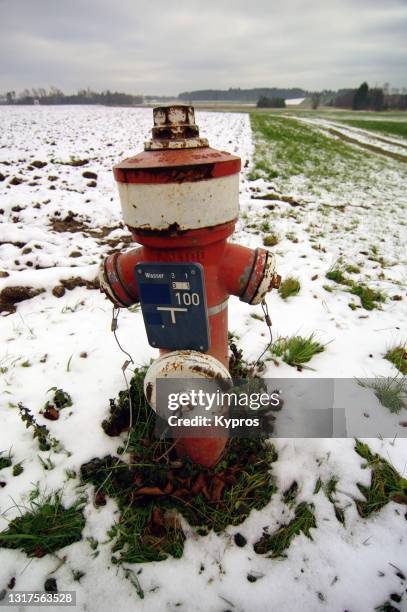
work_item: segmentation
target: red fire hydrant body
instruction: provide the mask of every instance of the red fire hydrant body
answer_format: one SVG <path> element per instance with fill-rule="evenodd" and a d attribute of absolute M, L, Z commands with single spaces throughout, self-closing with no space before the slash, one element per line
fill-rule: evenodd
<path fill-rule="evenodd" d="M 194 111 L 190 106 L 173 106 L 154 109 L 153 140 L 147 143 L 145 152 L 125 160 L 114 168 L 114 175 L 118 184 L 124 219 L 134 239 L 141 247 L 109 256 L 105 261 L 100 276 L 102 289 L 116 306 L 127 307 L 139 302 L 139 291 L 135 271 L 136 264 L 148 262 L 199 263 L 203 267 L 209 327 L 210 346 L 206 353 L 228 368 L 228 297 L 233 295 L 250 304 L 259 304 L 270 289 L 279 285 L 272 253 L 260 248 L 255 250 L 226 242 L 234 231 L 238 213 L 240 158 L 210 148 L 205 139 L 199 138 L 199 131 L 194 122 Z M 214 446 L 214 439 L 184 439 L 181 445 L 193 460 L 208 465 L 215 464 L 226 443 L 224 437 L 207 455 L 208 445 Z M 164 354 L 170 349 L 161 345 L 159 353 Z"/>
<path fill-rule="evenodd" d="M 142 247 L 110 256 L 105 263 L 106 276 L 109 280 L 109 287 L 103 286 L 114 299 L 117 305 L 124 307 L 132 306 L 139 301 L 136 276 L 134 272 L 136 264 L 143 262 L 196 262 L 203 266 L 204 272 L 211 344 L 207 352 L 228 367 L 228 299 L 231 294 L 246 302 L 258 304 L 264 296 L 264 292 L 258 293 L 259 287 L 262 283 L 270 255 L 263 249 L 254 250 L 234 244 L 227 244 L 227 238 L 233 233 L 235 223 L 231 222 L 209 230 L 191 230 L 177 237 L 170 234 L 164 236 L 158 235 L 154 236 L 132 232 L 135 239 Z M 166 352 L 165 347 L 160 347 L 161 352 Z"/>

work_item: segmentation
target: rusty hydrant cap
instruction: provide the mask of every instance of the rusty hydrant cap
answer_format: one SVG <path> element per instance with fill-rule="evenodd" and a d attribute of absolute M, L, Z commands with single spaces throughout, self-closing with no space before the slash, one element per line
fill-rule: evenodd
<path fill-rule="evenodd" d="M 195 122 L 193 107 L 185 105 L 171 105 L 166 107 L 158 107 L 154 109 L 154 125 L 152 129 L 153 139 L 146 143 L 146 150 L 130 158 L 125 159 L 114 167 L 114 175 L 118 186 L 124 221 L 134 234 L 140 232 L 166 232 L 176 227 L 177 232 L 208 228 L 232 222 L 238 217 L 239 203 L 239 172 L 242 164 L 239 157 L 222 151 L 218 151 L 209 147 L 207 140 L 199 137 L 199 130 Z"/>
<path fill-rule="evenodd" d="M 199 128 L 195 122 L 195 118 L 194 107 L 187 105 L 171 105 L 153 108 L 153 116 L 154 126 L 152 129 L 152 140 L 145 142 L 145 150 L 180 149 L 209 147 L 208 140 L 199 136 Z"/>

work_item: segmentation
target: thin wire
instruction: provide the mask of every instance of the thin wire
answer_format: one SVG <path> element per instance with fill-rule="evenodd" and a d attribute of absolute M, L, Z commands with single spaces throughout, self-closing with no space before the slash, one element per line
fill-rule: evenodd
<path fill-rule="evenodd" d="M 114 335 L 114 337 L 119 348 L 128 358 L 123 364 L 121 369 L 124 378 L 129 399 L 129 431 L 123 453 L 121 454 L 126 454 L 130 441 L 131 431 L 133 424 L 133 408 L 130 387 L 125 371 L 130 364 L 136 365 L 130 353 L 123 348 L 117 336 L 118 320 L 120 309 L 113 305 L 112 314 L 111 329 Z M 263 298 L 261 305 L 264 316 L 264 320 L 268 328 L 270 336 L 270 340 L 265 348 L 254 364 L 254 369 L 258 364 L 264 355 L 269 349 L 273 343 L 272 324 L 266 301 Z M 98 490 L 99 491 L 111 475 L 109 474 Z M 169 452 L 172 447 L 169 448 L 160 458 Z M 116 466 L 120 463 L 120 459 L 117 460 Z M 160 439 L 164 437 L 165 433 L 164 431 Z"/>
<path fill-rule="evenodd" d="M 126 453 L 129 445 L 132 427 L 133 425 L 133 409 L 131 393 L 130 386 L 126 375 L 126 371 L 127 367 L 131 364 L 135 365 L 134 361 L 130 353 L 123 348 L 119 341 L 117 337 L 116 331 L 118 326 L 118 320 L 120 309 L 114 306 L 113 305 L 112 314 L 112 322 L 111 326 L 114 336 L 119 348 L 128 358 L 123 364 L 121 369 L 125 382 L 129 400 L 129 429 L 126 443 L 122 454 Z"/>
<path fill-rule="evenodd" d="M 129 352 L 124 349 L 121 345 L 118 339 L 116 332 L 118 325 L 118 318 L 120 311 L 120 309 L 115 306 L 113 306 L 112 312 L 112 316 L 111 329 L 113 332 L 116 342 L 118 345 L 120 350 L 129 358 L 129 362 L 135 365 L 135 363 L 132 357 Z"/>
<path fill-rule="evenodd" d="M 128 358 L 123 364 L 121 368 L 124 379 L 129 400 L 129 426 L 127 440 L 121 455 L 124 455 L 127 451 L 130 442 L 131 432 L 133 425 L 133 407 L 130 386 L 126 374 L 127 367 L 131 364 L 136 365 L 130 353 L 123 348 L 118 339 L 116 332 L 118 325 L 118 320 L 120 309 L 114 306 L 113 305 L 112 314 L 111 329 L 114 335 L 114 337 L 119 348 Z M 112 473 L 109 473 L 96 491 L 95 496 L 98 494 L 110 477 Z M 115 467 L 122 461 L 119 457 L 113 467 Z"/>
<path fill-rule="evenodd" d="M 269 314 L 268 307 L 266 301 L 263 299 L 261 303 L 262 311 L 263 309 L 264 318 L 266 325 L 267 325 L 270 336 L 270 340 L 269 342 L 261 354 L 256 361 L 254 365 L 255 369 L 258 364 L 262 358 L 265 354 L 270 348 L 273 342 L 272 325 L 271 318 Z"/>

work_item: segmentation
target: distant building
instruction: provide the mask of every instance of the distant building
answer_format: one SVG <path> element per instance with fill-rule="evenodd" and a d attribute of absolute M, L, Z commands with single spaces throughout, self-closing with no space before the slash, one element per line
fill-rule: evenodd
<path fill-rule="evenodd" d="M 306 99 L 303 97 L 301 98 L 285 99 L 285 101 L 286 105 L 293 106 L 299 105 Z"/>

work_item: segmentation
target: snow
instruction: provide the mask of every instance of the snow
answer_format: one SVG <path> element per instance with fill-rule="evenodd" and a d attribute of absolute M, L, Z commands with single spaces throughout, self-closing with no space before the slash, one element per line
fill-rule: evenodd
<path fill-rule="evenodd" d="M 66 470 L 78 470 L 82 462 L 116 451 L 119 440 L 107 437 L 99 425 L 108 412 L 109 400 L 125 387 L 121 367 L 124 360 L 110 330 L 111 306 L 99 292 L 78 286 L 58 299 L 51 291 L 63 279 L 78 276 L 89 281 L 95 277 L 99 262 L 113 248 L 126 247 L 124 242 L 112 247 L 107 241 L 129 235 L 122 226 L 118 197 L 111 170 L 113 164 L 141 149 L 151 126 L 151 110 L 83 107 L 41 107 L 29 108 L 0 107 L 0 156 L 1 188 L 0 268 L 10 275 L 0 279 L 0 287 L 19 285 L 45 289 L 44 293 L 19 305 L 16 313 L 1 318 L 0 348 L 0 450 L 12 450 L 13 462 L 23 461 L 24 473 L 12 478 L 10 468 L 1 472 L 8 485 L 0 491 L 0 530 L 19 512 L 15 504 L 24 503 L 36 482 L 47 492 L 63 487 L 66 504 L 78 497 L 77 480 L 67 479 Z M 262 511 L 252 513 L 242 526 L 228 528 L 225 533 L 200 537 L 189 528 L 183 558 L 134 567 L 146 597 L 141 601 L 121 570 L 111 564 L 106 532 L 118 515 L 114 501 L 96 509 L 90 500 L 85 509 L 87 521 L 83 540 L 57 553 L 67 561 L 54 573 L 60 590 L 77 590 L 78 610 L 106 612 L 116 608 L 142 610 L 280 610 L 371 610 L 407 587 L 396 575 L 392 563 L 407 574 L 405 507 L 392 503 L 368 519 L 360 519 L 351 497 L 361 497 L 356 483 L 370 484 L 370 470 L 361 469 L 362 459 L 355 453 L 352 439 L 282 439 L 274 440 L 279 456 L 272 468 L 279 490 Z M 396 165 L 391 178 L 388 168 L 382 202 L 376 203 L 379 187 L 369 195 L 369 212 L 360 207 L 362 195 L 346 194 L 351 206 L 343 213 L 332 211 L 339 229 L 332 231 L 332 218 L 317 211 L 322 201 L 330 206 L 338 202 L 309 195 L 307 214 L 298 222 L 286 215 L 272 221 L 283 238 L 275 249 L 280 274 L 299 276 L 302 287 L 299 296 L 284 301 L 275 293 L 268 297 L 275 336 L 315 332 L 327 349 L 312 359 L 313 370 L 304 370 L 300 376 L 320 378 L 395 375 L 395 369 L 382 357 L 389 346 L 405 338 L 406 303 L 405 234 L 401 213 L 388 214 L 389 201 L 401 203 L 405 194 Z M 249 220 L 241 218 L 234 240 L 252 247 L 262 246 L 261 236 L 248 232 L 245 224 L 267 213 L 268 200 L 253 200 L 254 188 L 264 194 L 271 185 L 264 180 L 248 181 L 254 149 L 248 114 L 197 112 L 197 122 L 212 146 L 242 156 L 241 205 Z M 387 301 L 381 310 L 353 312 L 348 306 L 351 297 L 340 288 L 329 294 L 323 288 L 327 269 L 343 251 L 354 264 L 360 250 L 382 239 L 383 256 L 392 263 L 381 280 L 377 261 L 365 261 L 362 277 L 391 295 L 402 294 L 403 301 Z M 280 495 L 295 479 L 299 485 L 299 501 L 314 502 L 317 525 L 310 540 L 303 535 L 297 536 L 281 561 L 255 554 L 252 546 L 267 525 L 271 531 L 292 519 L 293 511 L 284 504 Z M 53 556 L 29 561 L 22 552 L 0 549 L 0 590 L 16 575 L 18 590 L 41 589 L 45 579 L 59 563 Z M 240 335 L 239 344 L 250 358 L 257 358 L 268 340 L 265 324 L 250 317 L 251 312 L 262 313 L 234 299 L 230 301 L 230 329 Z M 38 446 L 17 415 L 16 403 L 22 401 L 71 454 L 51 453 L 54 470 L 45 470 L 40 462 Z M 138 365 L 155 357 L 155 351 L 148 345 L 140 312 L 120 312 L 118 337 Z M 390 461 L 405 476 L 407 455 L 405 439 L 369 439 L 369 447 Z M 71 393 L 74 407 L 63 410 L 57 422 L 44 421 L 39 413 L 53 385 Z M 312 495 L 318 477 L 325 481 L 334 475 L 339 479 L 337 501 L 345 505 L 346 527 L 337 522 L 333 508 L 323 493 Z M 59 232 L 51 229 L 49 219 L 64 218 L 71 211 L 92 230 L 112 227 L 111 233 Z M 268 377 L 299 377 L 294 368 L 269 362 Z M 307 227 L 314 223 L 326 234 L 318 240 L 325 251 L 311 248 Z M 249 541 L 243 549 L 235 547 L 232 535 L 240 531 Z M 97 186 L 92 188 L 81 174 L 88 169 L 97 173 Z M 68 162 L 71 156 L 90 161 L 82 168 L 53 162 Z M 100 552 L 94 559 L 86 537 L 97 538 Z M 48 161 L 44 169 L 26 169 L 33 160 Z M 73 582 L 72 569 L 86 572 L 80 582 Z M 350 234 L 342 229 L 356 220 L 359 226 Z M 284 237 L 292 230 L 299 237 L 296 244 Z M 14 175 L 23 179 L 21 185 L 8 185 Z M 246 579 L 249 572 L 259 578 L 253 584 Z M 289 205 L 273 201 L 281 212 Z"/>
<path fill-rule="evenodd" d="M 292 99 L 286 99 L 285 102 L 287 106 L 294 106 L 299 105 L 306 99 L 304 98 L 296 98 Z"/>
<path fill-rule="evenodd" d="M 319 117 L 317 118 L 300 118 L 300 120 L 311 125 L 314 125 L 324 129 L 332 128 L 338 133 L 352 138 L 363 144 L 373 145 L 385 152 L 388 151 L 402 155 L 407 157 L 407 146 L 406 141 L 401 138 L 375 133 L 364 129 L 348 126 L 329 119 L 323 119 Z"/>

